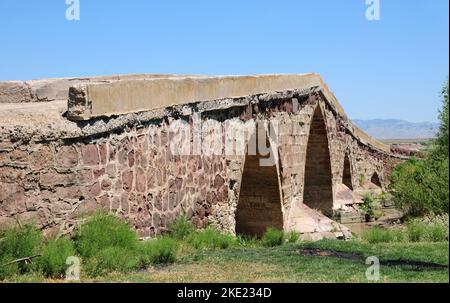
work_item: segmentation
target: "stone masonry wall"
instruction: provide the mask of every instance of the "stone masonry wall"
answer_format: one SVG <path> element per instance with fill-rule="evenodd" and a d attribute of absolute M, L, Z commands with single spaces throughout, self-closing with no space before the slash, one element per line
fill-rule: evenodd
<path fill-rule="evenodd" d="M 194 114 L 176 113 L 172 115 L 128 126 L 94 136 L 46 141 L 13 142 L 4 138 L 0 143 L 0 226 L 12 225 L 17 220 L 37 223 L 47 234 L 71 230 L 80 219 L 98 209 L 103 209 L 119 214 L 128 220 L 143 237 L 151 237 L 165 231 L 172 220 L 182 213 L 187 214 L 199 229 L 211 223 L 227 231 L 235 232 L 236 226 L 235 218 L 245 163 L 245 156 L 208 155 L 176 156 L 171 153 L 170 144 L 176 134 L 168 131 L 168 124 L 175 120 L 183 120 L 193 125 Z M 203 123 L 215 123 L 224 133 L 227 122 L 245 123 L 257 120 L 275 120 L 279 121 L 277 150 L 279 154 L 275 170 L 279 178 L 281 189 L 272 195 L 281 197 L 280 207 L 284 226 L 288 225 L 290 209 L 297 207 L 290 202 L 297 198 L 302 202 L 305 185 L 305 161 L 312 117 L 317 106 L 321 107 L 326 125 L 329 155 L 321 155 L 330 158 L 333 192 L 343 179 L 345 153 L 349 157 L 353 186 L 357 189 L 361 184 L 360 179 L 369 180 L 375 171 L 386 185 L 389 173 L 399 158 L 373 148 L 356 138 L 346 126 L 346 117 L 340 117 L 319 91 L 303 94 L 296 92 L 251 96 L 241 100 L 244 105 L 200 113 Z M 217 139 L 217 133 L 203 133 L 202 140 L 211 143 Z M 223 142 L 228 139 L 223 135 L 219 141 Z"/>

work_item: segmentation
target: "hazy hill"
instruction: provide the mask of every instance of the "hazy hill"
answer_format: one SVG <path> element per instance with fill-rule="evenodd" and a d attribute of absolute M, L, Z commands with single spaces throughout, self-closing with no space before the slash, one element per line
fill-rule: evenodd
<path fill-rule="evenodd" d="M 352 120 L 356 125 L 373 137 L 379 139 L 407 139 L 430 138 L 434 137 L 439 128 L 439 123 L 425 122 L 416 123 L 395 119 L 375 119 L 373 120 Z"/>

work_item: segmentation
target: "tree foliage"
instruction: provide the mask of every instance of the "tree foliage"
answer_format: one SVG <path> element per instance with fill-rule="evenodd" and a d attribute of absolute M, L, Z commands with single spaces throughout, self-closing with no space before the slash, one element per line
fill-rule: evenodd
<path fill-rule="evenodd" d="M 448 144 L 449 134 L 448 123 L 449 105 L 448 92 L 449 88 L 447 79 L 442 91 L 442 108 L 439 115 L 440 123 L 440 130 L 434 142 L 433 149 L 425 159 L 411 159 L 398 165 L 394 170 L 391 177 L 390 191 L 397 206 L 405 210 L 409 216 L 417 217 L 429 214 L 448 214 L 449 208 L 449 169 Z"/>

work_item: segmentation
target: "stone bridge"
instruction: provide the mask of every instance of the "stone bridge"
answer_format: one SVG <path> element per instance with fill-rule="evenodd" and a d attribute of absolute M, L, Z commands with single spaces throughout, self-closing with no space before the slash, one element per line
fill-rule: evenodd
<path fill-rule="evenodd" d="M 351 122 L 336 99 L 317 74 L 212 77 L 187 75 L 139 75 L 70 79 L 0 82 L 0 226 L 7 226 L 21 222 L 34 222 L 49 234 L 69 231 L 85 216 L 99 209 L 110 211 L 126 218 L 142 237 L 152 237 L 165 231 L 173 219 L 182 214 L 186 214 L 199 229 L 211 224 L 231 233 L 260 235 L 268 226 L 298 231 L 305 237 L 348 237 L 348 230 L 330 219 L 338 212 L 361 202 L 361 194 L 368 190 L 379 190 L 387 185 L 392 168 L 406 156 L 368 136 Z"/>

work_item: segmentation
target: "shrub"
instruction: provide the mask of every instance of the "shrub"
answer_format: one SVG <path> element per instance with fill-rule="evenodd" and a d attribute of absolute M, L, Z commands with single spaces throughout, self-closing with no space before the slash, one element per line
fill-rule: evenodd
<path fill-rule="evenodd" d="M 405 235 L 404 231 L 400 229 L 397 229 L 393 231 L 393 236 L 395 241 L 398 242 L 404 242 L 405 240 Z"/>
<path fill-rule="evenodd" d="M 141 262 L 143 266 L 147 266 L 150 264 L 168 264 L 176 262 L 176 257 L 178 246 L 177 241 L 171 238 L 167 237 L 163 237 L 161 238 L 147 241 L 141 244 Z"/>
<path fill-rule="evenodd" d="M 39 267 L 45 276 L 55 278 L 60 278 L 64 277 L 67 267 L 68 267 L 66 263 L 68 257 L 75 255 L 75 251 L 73 242 L 69 239 L 65 238 L 60 239 L 52 240 L 43 248 L 42 255 L 39 259 L 38 262 Z"/>
<path fill-rule="evenodd" d="M 186 216 L 181 216 L 174 220 L 170 226 L 169 227 L 170 235 L 175 239 L 180 240 L 184 240 L 195 231 L 195 226 L 188 220 Z"/>
<path fill-rule="evenodd" d="M 369 221 L 373 218 L 375 217 L 375 211 L 377 207 L 376 204 L 374 195 L 371 193 L 365 193 L 363 197 L 363 203 L 359 205 L 359 208 L 366 213 L 366 217 L 367 221 Z"/>
<path fill-rule="evenodd" d="M 449 175 L 449 167 L 448 159 L 442 161 L 431 158 L 420 160 L 414 158 L 398 165 L 394 170 L 391 176 L 391 183 L 389 187 L 394 203 L 400 208 L 406 211 L 408 217 L 419 217 L 431 214 L 448 214 L 449 202 L 449 193 L 448 189 Z"/>
<path fill-rule="evenodd" d="M 88 259 L 85 263 L 84 269 L 89 276 L 94 277 L 101 276 L 113 272 L 129 272 L 139 267 L 139 255 L 136 250 L 131 250 L 123 247 L 115 246 L 111 246 L 99 251 L 97 251 L 95 255 Z"/>
<path fill-rule="evenodd" d="M 130 228 L 127 223 L 115 216 L 101 212 L 96 214 L 79 228 L 74 238 L 77 251 L 78 251 L 83 258 L 89 258 L 93 256 L 98 256 L 97 253 L 109 248 L 121 248 L 129 250 L 135 250 L 138 246 L 138 240 L 135 231 Z M 108 250 L 111 252 L 117 253 L 119 249 L 117 250 Z"/>
<path fill-rule="evenodd" d="M 424 237 L 426 232 L 425 230 L 425 226 L 418 221 L 414 220 L 412 221 L 411 221 L 407 224 L 408 234 L 409 241 L 414 242 L 420 242 Z"/>
<path fill-rule="evenodd" d="M 260 240 L 255 236 L 243 235 L 239 235 L 236 237 L 236 241 L 238 245 L 246 247 L 256 247 L 260 245 Z"/>
<path fill-rule="evenodd" d="M 407 223 L 409 240 L 412 242 L 428 241 L 429 242 L 441 242 L 449 240 L 449 219 L 448 215 L 441 215 L 439 216 L 427 216 L 420 219 L 412 219 Z"/>
<path fill-rule="evenodd" d="M 6 255 L 0 256 L 0 281 L 13 276 L 19 274 L 20 272 L 19 264 L 17 263 L 6 265 L 10 262 L 15 259 L 14 257 L 4 254 Z"/>
<path fill-rule="evenodd" d="M 262 237 L 261 241 L 264 246 L 269 247 L 279 246 L 283 244 L 284 238 L 284 232 L 281 230 L 273 228 L 268 228 L 267 230 Z"/>
<path fill-rule="evenodd" d="M 187 242 L 197 249 L 205 248 L 214 249 L 225 249 L 235 244 L 236 240 L 232 235 L 224 234 L 211 227 L 209 227 L 204 230 L 195 232 L 188 237 Z"/>
<path fill-rule="evenodd" d="M 442 108 L 439 115 L 440 125 L 440 130 L 426 159 L 422 160 L 412 159 L 398 165 L 394 170 L 391 177 L 390 191 L 397 206 L 405 210 L 410 217 L 419 217 L 432 214 L 448 214 L 449 210 L 449 156 L 448 148 L 449 130 L 449 118 L 448 114 L 449 108 L 449 95 L 448 78 L 442 90 Z"/>
<path fill-rule="evenodd" d="M 300 234 L 296 232 L 292 231 L 290 232 L 288 232 L 285 236 L 287 244 L 288 243 L 297 243 L 300 238 Z"/>
<path fill-rule="evenodd" d="M 24 262 L 5 265 L 6 264 L 17 259 L 36 256 L 39 252 L 42 241 L 42 233 L 37 229 L 31 225 L 24 225 L 26 226 L 12 228 L 4 231 L 2 240 L 0 243 L 0 279 L 4 279 L 18 273 L 25 273 L 31 270 L 33 266 Z"/>
<path fill-rule="evenodd" d="M 371 244 L 382 243 L 386 243 L 394 241 L 395 237 L 393 232 L 389 229 L 384 230 L 377 226 L 376 226 L 372 228 L 372 229 L 364 231 L 363 235 L 363 239 L 369 243 Z"/>

